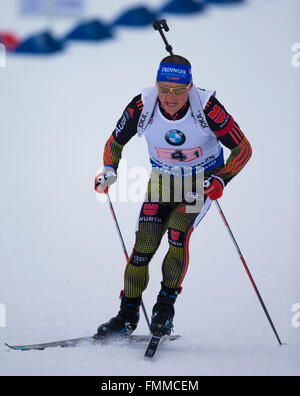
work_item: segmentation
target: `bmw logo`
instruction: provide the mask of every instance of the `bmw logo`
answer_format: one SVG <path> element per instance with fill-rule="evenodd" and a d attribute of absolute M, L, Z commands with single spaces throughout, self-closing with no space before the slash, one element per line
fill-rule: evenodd
<path fill-rule="evenodd" d="M 171 145 L 176 146 L 182 145 L 185 142 L 186 138 L 184 134 L 181 131 L 173 129 L 173 130 L 168 131 L 165 136 L 166 141 Z"/>

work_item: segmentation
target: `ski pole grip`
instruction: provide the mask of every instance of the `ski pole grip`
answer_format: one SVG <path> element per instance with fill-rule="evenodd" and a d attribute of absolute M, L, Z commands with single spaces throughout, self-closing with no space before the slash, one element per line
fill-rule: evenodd
<path fill-rule="evenodd" d="M 106 180 L 104 176 L 102 176 L 104 175 L 100 176 L 97 180 L 95 184 L 96 188 L 100 185 Z"/>
<path fill-rule="evenodd" d="M 203 187 L 206 188 L 210 187 L 211 184 L 209 180 L 205 180 L 203 183 Z"/>
<path fill-rule="evenodd" d="M 166 46 L 165 49 L 171 54 L 169 55 L 174 55 L 172 46 L 169 44 L 164 34 L 163 30 L 168 31 L 169 31 L 169 28 L 165 19 L 161 19 L 163 20 L 158 20 L 153 22 L 153 26 L 154 30 L 158 30 Z"/>
<path fill-rule="evenodd" d="M 169 28 L 165 19 L 161 19 L 163 20 L 158 20 L 153 22 L 153 26 L 155 30 L 162 30 L 169 31 Z"/>

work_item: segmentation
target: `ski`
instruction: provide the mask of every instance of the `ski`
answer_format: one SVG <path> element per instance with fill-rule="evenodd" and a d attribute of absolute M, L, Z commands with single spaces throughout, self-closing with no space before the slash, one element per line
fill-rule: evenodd
<path fill-rule="evenodd" d="M 118 337 L 100 338 L 96 338 L 92 336 L 63 340 L 51 342 L 23 345 L 12 345 L 5 343 L 7 347 L 13 350 L 25 351 L 34 350 L 43 350 L 47 348 L 59 347 L 63 348 L 70 347 L 75 347 L 80 346 L 85 344 L 96 345 L 103 345 L 113 343 L 117 343 L 115 344 L 126 342 L 130 343 L 133 342 L 147 342 L 151 339 L 151 335 L 131 335 L 129 336 Z M 171 342 L 172 341 L 178 338 L 178 335 L 173 335 L 168 338 Z"/>
<path fill-rule="evenodd" d="M 152 335 L 152 336 L 148 344 L 144 357 L 148 359 L 152 359 L 154 356 L 158 348 L 158 347 L 163 341 L 168 340 L 173 340 L 178 338 L 179 336 L 174 335 L 170 336 L 164 335 Z"/>

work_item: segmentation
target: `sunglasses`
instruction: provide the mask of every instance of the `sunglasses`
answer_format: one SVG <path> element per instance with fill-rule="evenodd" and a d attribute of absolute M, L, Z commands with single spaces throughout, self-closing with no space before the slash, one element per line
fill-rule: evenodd
<path fill-rule="evenodd" d="M 158 91 L 163 94 L 168 94 L 173 91 L 174 95 L 181 95 L 185 93 L 189 88 L 191 86 L 192 82 L 191 82 L 186 86 L 180 86 L 171 88 L 163 85 L 159 82 L 157 82 Z"/>

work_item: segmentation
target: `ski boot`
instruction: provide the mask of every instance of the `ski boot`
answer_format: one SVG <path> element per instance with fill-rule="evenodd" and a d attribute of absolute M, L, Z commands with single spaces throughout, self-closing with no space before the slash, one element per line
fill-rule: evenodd
<path fill-rule="evenodd" d="M 121 305 L 118 314 L 107 322 L 99 326 L 97 332 L 94 336 L 94 338 L 98 338 L 117 337 L 129 336 L 136 329 L 139 319 L 139 309 L 141 302 L 141 297 L 137 298 L 129 298 L 125 297 L 123 290 L 120 295 L 121 301 Z"/>
<path fill-rule="evenodd" d="M 181 291 L 182 288 L 176 289 L 171 289 L 167 287 L 162 284 L 162 286 L 157 298 L 157 301 L 153 308 L 152 313 L 150 329 L 152 334 L 161 336 L 166 335 L 170 335 L 173 328 L 173 318 L 175 313 L 174 306 L 177 296 Z"/>

